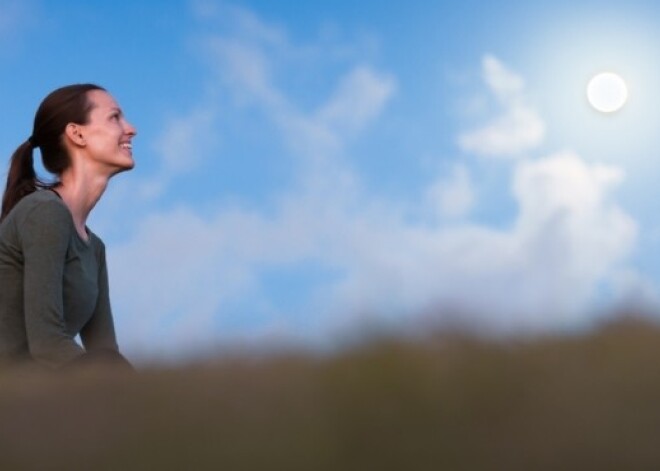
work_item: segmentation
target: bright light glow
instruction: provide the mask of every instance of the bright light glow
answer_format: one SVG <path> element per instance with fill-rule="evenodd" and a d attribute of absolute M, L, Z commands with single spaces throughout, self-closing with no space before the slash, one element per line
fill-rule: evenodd
<path fill-rule="evenodd" d="M 626 102 L 628 95 L 627 87 L 624 81 L 619 75 L 609 72 L 606 72 L 595 75 L 589 82 L 587 88 L 587 97 L 590 104 L 597 110 L 604 113 L 608 113 L 616 111 L 622 107 Z"/>

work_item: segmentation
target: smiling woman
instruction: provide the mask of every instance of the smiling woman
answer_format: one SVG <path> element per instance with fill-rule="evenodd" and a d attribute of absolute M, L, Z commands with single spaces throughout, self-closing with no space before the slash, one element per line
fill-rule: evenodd
<path fill-rule="evenodd" d="M 628 92 L 626 84 L 620 76 L 614 73 L 608 72 L 596 74 L 589 82 L 587 88 L 587 97 L 590 104 L 598 111 L 605 113 L 610 113 L 619 110 L 626 103 L 628 96 Z"/>
<path fill-rule="evenodd" d="M 32 134 L 12 155 L 0 220 L 0 360 L 57 367 L 99 360 L 125 366 L 129 364 L 118 351 L 110 306 L 104 244 L 86 225 L 87 217 L 103 193 L 110 178 L 115 174 L 133 167 L 131 140 L 137 132 L 125 119 L 113 98 L 101 87 L 89 83 L 59 88 L 47 96 L 37 110 Z M 55 184 L 47 184 L 38 179 L 33 166 L 33 151 L 40 148 L 44 167 L 58 178 Z M 83 347 L 74 340 L 79 334 Z"/>

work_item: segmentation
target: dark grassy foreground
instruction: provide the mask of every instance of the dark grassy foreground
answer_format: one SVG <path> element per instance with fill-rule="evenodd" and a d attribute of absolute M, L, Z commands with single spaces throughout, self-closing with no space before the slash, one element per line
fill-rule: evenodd
<path fill-rule="evenodd" d="M 453 335 L 413 342 L 385 340 L 371 342 L 333 356 L 318 358 L 307 355 L 281 355 L 258 359 L 246 357 L 225 358 L 212 364 L 166 369 L 149 369 L 131 377 L 111 371 L 80 371 L 55 377 L 13 371 L 0 372 L 0 470 L 354 470 L 660 470 L 660 328 L 636 321 L 607 326 L 587 336 L 495 343 Z"/>

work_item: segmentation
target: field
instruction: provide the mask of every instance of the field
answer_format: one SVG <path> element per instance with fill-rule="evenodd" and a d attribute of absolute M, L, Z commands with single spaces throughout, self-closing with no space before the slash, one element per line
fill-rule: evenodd
<path fill-rule="evenodd" d="M 431 334 L 422 339 L 375 338 L 330 355 L 293 352 L 266 355 L 228 355 L 179 367 L 148 367 L 135 374 L 93 369 L 50 375 L 11 370 L 0 371 L 0 470 L 348 470 L 660 470 L 660 327 L 645 321 L 627 320 L 603 326 L 589 334 L 497 341 L 460 334 Z"/>

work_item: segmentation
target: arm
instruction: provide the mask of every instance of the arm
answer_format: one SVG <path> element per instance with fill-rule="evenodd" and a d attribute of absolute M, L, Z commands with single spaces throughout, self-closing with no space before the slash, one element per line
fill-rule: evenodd
<path fill-rule="evenodd" d="M 99 265 L 98 286 L 99 292 L 96 306 L 92 317 L 79 333 L 87 352 L 69 365 L 73 368 L 88 365 L 102 365 L 120 368 L 125 371 L 135 371 L 130 362 L 119 353 L 115 333 L 109 297 L 109 287 L 104 243 L 96 238 L 98 267 Z"/>
<path fill-rule="evenodd" d="M 83 328 L 80 333 L 81 339 L 86 350 L 89 352 L 100 350 L 107 350 L 118 351 L 109 296 L 109 287 L 104 244 L 98 239 L 94 240 L 100 246 L 97 250 L 97 258 L 99 267 L 98 282 L 98 298 L 94 313 L 91 318 Z"/>
<path fill-rule="evenodd" d="M 66 332 L 63 309 L 63 279 L 67 250 L 71 234 L 70 216 L 66 208 L 55 202 L 47 202 L 34 207 L 24 221 L 20 231 L 24 260 L 24 310 L 27 339 L 31 356 L 38 362 L 55 367 L 62 366 L 83 354 L 83 349 L 77 344 L 72 336 Z"/>

